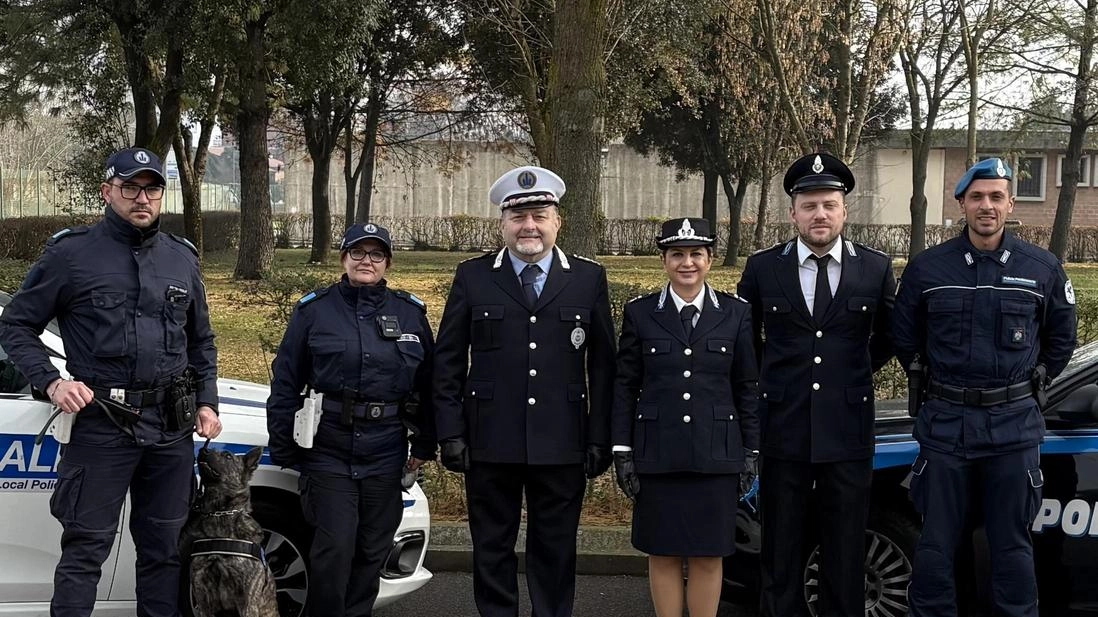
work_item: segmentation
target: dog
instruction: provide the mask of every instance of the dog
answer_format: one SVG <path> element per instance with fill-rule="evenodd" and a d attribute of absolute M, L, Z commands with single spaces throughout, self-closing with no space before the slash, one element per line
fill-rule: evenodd
<path fill-rule="evenodd" d="M 264 531 L 251 515 L 251 506 L 249 482 L 258 465 L 263 450 L 258 446 L 240 457 L 224 450 L 211 450 L 204 447 L 199 452 L 197 460 L 201 482 L 192 510 L 181 534 L 180 551 L 185 561 L 190 583 L 189 596 L 195 617 L 278 617 L 275 581 L 260 548 Z M 183 602 L 187 602 L 188 594 L 184 591 Z"/>

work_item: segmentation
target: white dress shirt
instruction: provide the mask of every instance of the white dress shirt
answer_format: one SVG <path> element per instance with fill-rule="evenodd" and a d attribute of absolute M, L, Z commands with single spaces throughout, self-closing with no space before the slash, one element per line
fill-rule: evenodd
<path fill-rule="evenodd" d="M 813 310 L 818 262 L 809 257 L 815 253 L 798 237 L 797 242 L 799 280 L 803 296 L 810 314 Z M 827 254 L 832 256 L 827 265 L 827 273 L 833 299 L 836 293 L 840 280 L 842 268 L 841 262 L 843 255 L 842 249 L 844 241 L 840 235 L 836 240 L 833 246 Z"/>

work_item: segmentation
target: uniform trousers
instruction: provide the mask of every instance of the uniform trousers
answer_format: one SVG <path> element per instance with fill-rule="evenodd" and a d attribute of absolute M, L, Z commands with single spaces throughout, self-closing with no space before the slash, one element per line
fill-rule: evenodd
<path fill-rule="evenodd" d="M 358 479 L 332 474 L 308 472 L 299 481 L 306 520 L 315 530 L 310 553 L 311 573 L 307 598 L 309 614 L 321 617 L 370 617 L 379 591 L 381 567 L 392 546 L 394 536 L 403 515 L 403 498 L 399 477 L 370 477 Z"/>
<path fill-rule="evenodd" d="M 1039 448 L 1035 446 L 988 457 L 968 459 L 924 448 L 912 468 L 911 497 L 916 508 L 923 516 L 922 531 L 916 549 L 908 595 L 911 615 L 915 617 L 957 617 L 957 609 L 954 559 L 973 506 L 980 508 L 990 550 L 991 590 L 994 614 L 1006 617 L 1035 617 L 1037 613 L 1037 587 L 1029 528 L 1041 499 L 1041 475 L 1039 469 Z"/>
<path fill-rule="evenodd" d="M 52 617 L 85 617 L 92 614 L 103 564 L 113 547 L 123 503 L 129 491 L 131 499 L 129 526 L 136 549 L 136 592 L 138 617 L 177 617 L 180 569 L 178 545 L 181 530 L 188 516 L 194 481 L 194 442 L 189 436 L 173 444 L 162 446 L 68 444 L 63 446 L 58 472 L 58 481 L 50 500 L 51 513 L 62 523 L 61 557 L 55 572 L 51 612 Z"/>
<path fill-rule="evenodd" d="M 486 463 L 474 461 L 465 478 L 471 536 L 474 549 L 474 598 L 481 617 L 516 617 L 518 613 L 518 561 L 514 549 L 519 530 L 524 490 L 527 504 L 527 526 L 525 568 L 533 617 L 568 617 L 572 615 L 575 591 L 576 543 L 580 512 L 586 483 L 582 464 L 568 465 L 538 465 Z"/>
<path fill-rule="evenodd" d="M 812 547 L 805 542 L 806 530 L 819 539 L 819 581 L 816 614 L 820 617 L 863 617 L 865 604 L 864 573 L 865 534 L 872 474 L 872 458 L 826 463 L 814 463 L 765 457 L 760 472 L 760 500 L 763 525 L 762 536 L 761 613 L 763 617 L 796 617 L 808 615 L 804 592 L 804 571 L 805 559 Z"/>

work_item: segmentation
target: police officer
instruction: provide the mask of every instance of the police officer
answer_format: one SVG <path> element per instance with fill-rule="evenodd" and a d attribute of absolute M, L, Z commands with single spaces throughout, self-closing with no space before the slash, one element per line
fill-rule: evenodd
<path fill-rule="evenodd" d="M 307 599 L 310 615 L 368 617 L 378 594 L 381 568 L 403 514 L 401 478 L 435 456 L 436 443 L 430 418 L 430 377 L 434 341 L 423 302 L 410 293 L 389 288 L 384 276 L 393 260 L 390 232 L 374 224 L 355 224 L 346 230 L 339 249 L 345 273 L 337 284 L 305 295 L 296 307 L 273 364 L 273 378 L 267 408 L 270 452 L 273 463 L 301 471 L 299 486 L 306 520 L 316 529 L 309 556 L 312 569 Z M 302 408 L 305 388 L 323 394 L 322 413 L 311 450 L 299 447 L 293 437 L 295 412 Z M 407 423 L 412 434 L 410 459 Z"/>
<path fill-rule="evenodd" d="M 736 296 L 717 291 L 704 282 L 712 264 L 714 239 L 706 219 L 684 218 L 664 222 L 657 244 L 669 283 L 661 290 L 626 303 L 620 340 L 612 422 L 615 464 L 619 486 L 633 500 L 632 545 L 649 555 L 649 575 L 654 606 L 658 617 L 682 617 L 684 590 L 683 561 L 687 561 L 689 581 L 685 588 L 691 617 L 715 616 L 719 605 L 724 557 L 735 552 L 737 495 L 752 487 L 758 455 L 757 371 L 750 306 Z"/>
<path fill-rule="evenodd" d="M 825 153 L 805 155 L 790 166 L 784 178 L 784 188 L 791 197 L 790 217 L 799 236 L 749 257 L 738 288 L 740 295 L 752 304 L 757 349 L 761 356 L 760 381 L 762 429 L 762 464 L 760 487 L 762 523 L 762 616 L 771 617 L 805 616 L 803 558 L 808 552 L 803 531 L 811 524 L 817 525 L 820 553 L 819 592 L 815 613 L 823 617 L 860 617 L 864 612 L 864 540 L 874 448 L 874 395 L 872 374 L 890 359 L 889 316 L 894 302 L 895 280 L 888 256 L 841 236 L 847 213 L 845 197 L 854 187 L 854 176 L 842 161 Z"/>
<path fill-rule="evenodd" d="M 539 167 L 521 167 L 505 173 L 490 187 L 489 198 L 501 208 L 500 228 L 506 248 L 459 264 L 441 321 L 435 367 L 435 405 L 443 464 L 452 471 L 464 472 L 474 553 L 474 598 L 482 617 L 514 617 L 518 610 L 516 541 L 525 491 L 527 507 L 526 571 L 533 614 L 543 617 L 571 616 L 575 587 L 576 537 L 585 481 L 602 473 L 610 466 L 610 410 L 614 373 L 614 343 L 605 269 L 593 261 L 566 254 L 554 245 L 561 223 L 556 205 L 566 186 L 555 173 Z"/>
<path fill-rule="evenodd" d="M 1038 402 L 1046 383 L 1066 366 L 1076 344 L 1075 296 L 1060 262 L 1051 253 L 1021 240 L 1004 229 L 1014 205 L 1011 168 L 1002 159 L 990 157 L 969 168 L 954 190 L 966 223 L 958 236 L 915 256 L 903 273 L 894 316 L 893 334 L 899 359 L 907 367 L 916 359 L 928 367 L 927 400 L 918 413 L 914 433 L 921 451 L 912 468 L 911 498 L 923 518 L 922 534 L 916 549 L 909 595 L 911 613 L 917 617 L 957 615 L 954 559 L 968 515 L 981 511 L 991 553 L 993 613 L 1010 617 L 1037 616 L 1037 591 L 1029 527 L 1040 501 L 1039 443 L 1043 440 L 1044 424 Z"/>
<path fill-rule="evenodd" d="M 69 443 L 63 446 L 50 512 L 62 523 L 62 556 L 55 572 L 52 616 L 88 616 L 93 608 L 102 565 L 114 544 L 121 508 L 128 491 L 131 496 L 130 528 L 137 550 L 137 615 L 153 617 L 178 615 L 179 561 L 177 544 L 190 504 L 194 457 L 192 431 L 213 439 L 222 430 L 217 414 L 216 352 L 195 248 L 184 238 L 160 231 L 160 211 L 165 182 L 158 155 L 142 148 L 129 148 L 110 155 L 100 193 L 107 205 L 104 219 L 92 226 L 66 229 L 54 234 L 0 319 L 0 342 L 34 387 L 45 393 L 62 412 L 76 415 Z M 53 317 L 59 320 L 71 378 L 62 378 L 38 337 Z"/>

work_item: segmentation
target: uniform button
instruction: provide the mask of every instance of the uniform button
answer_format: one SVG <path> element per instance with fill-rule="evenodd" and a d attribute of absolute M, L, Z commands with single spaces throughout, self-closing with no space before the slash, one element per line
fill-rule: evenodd
<path fill-rule="evenodd" d="M 359 320 L 364 320 L 366 316 L 360 315 L 358 317 Z"/>
<path fill-rule="evenodd" d="M 529 319 L 530 323 L 536 323 L 537 319 L 537 317 L 532 315 Z"/>
<path fill-rule="evenodd" d="M 814 363 L 816 364 L 820 364 L 822 361 L 821 357 L 817 356 L 815 357 L 814 358 Z"/>
<path fill-rule="evenodd" d="M 137 317 L 141 317 L 142 316 L 142 312 L 140 311 L 136 311 L 136 315 Z"/>
<path fill-rule="evenodd" d="M 531 377 L 535 377 L 537 374 L 537 370 L 535 369 L 530 369 L 529 374 Z"/>
<path fill-rule="evenodd" d="M 528 403 L 529 405 L 533 405 L 536 403 L 536 399 L 532 397 L 528 399 Z"/>
<path fill-rule="evenodd" d="M 475 397 L 476 395 L 476 391 L 471 391 L 471 396 Z"/>
<path fill-rule="evenodd" d="M 723 353 L 727 351 L 725 346 L 722 346 L 720 349 L 721 352 Z"/>
<path fill-rule="evenodd" d="M 489 313 L 488 312 L 484 312 L 483 315 L 484 317 L 488 317 L 489 315 Z"/>
<path fill-rule="evenodd" d="M 639 413 L 637 416 L 638 419 L 643 419 L 643 414 Z"/>
<path fill-rule="evenodd" d="M 818 391 L 820 388 L 820 384 L 818 383 L 813 383 L 812 385 L 812 389 L 816 391 Z"/>
<path fill-rule="evenodd" d="M 762 396 L 763 399 L 765 399 L 769 396 L 768 395 L 767 393 L 763 393 Z"/>
<path fill-rule="evenodd" d="M 821 331 L 817 331 L 816 333 L 816 337 L 818 338 L 822 338 L 823 334 L 823 332 Z"/>
<path fill-rule="evenodd" d="M 690 348 L 686 348 L 683 353 L 685 354 L 683 355 L 689 356 L 692 354 L 692 350 Z"/>
<path fill-rule="evenodd" d="M 729 420 L 733 420 L 734 419 L 734 415 L 730 414 L 729 416 Z"/>
<path fill-rule="evenodd" d="M 586 394 L 584 393 L 585 394 L 581 394 L 581 399 L 585 399 L 586 398 Z"/>
<path fill-rule="evenodd" d="M 772 306 L 772 312 L 777 312 L 778 308 L 777 306 Z"/>
<path fill-rule="evenodd" d="M 867 306 L 863 305 L 861 308 L 862 311 L 865 312 L 867 311 Z"/>
<path fill-rule="evenodd" d="M 355 432 L 355 437 L 357 438 L 361 437 L 361 433 L 359 432 Z"/>
<path fill-rule="evenodd" d="M 530 342 L 529 344 L 529 348 L 532 350 L 536 349 L 537 347 L 537 346 L 536 342 Z"/>
<path fill-rule="evenodd" d="M 691 421 L 691 417 L 688 415 L 684 415 L 683 418 L 683 422 L 686 423 L 690 423 Z"/>
<path fill-rule="evenodd" d="M 358 475 L 359 475 L 357 471 L 351 473 L 353 477 L 358 477 Z"/>
<path fill-rule="evenodd" d="M 683 393 L 682 398 L 685 400 L 690 400 L 691 396 L 689 392 L 685 392 L 687 393 Z"/>
<path fill-rule="evenodd" d="M 867 402 L 868 401 L 868 397 L 867 396 L 863 396 L 863 402 Z"/>
<path fill-rule="evenodd" d="M 656 352 L 656 348 L 654 347 L 653 346 L 650 350 L 650 353 L 654 353 Z"/>
<path fill-rule="evenodd" d="M 685 370 L 683 373 L 683 377 L 686 378 L 690 378 L 692 374 L 690 370 Z"/>

